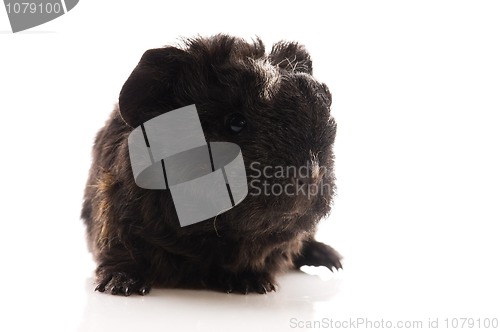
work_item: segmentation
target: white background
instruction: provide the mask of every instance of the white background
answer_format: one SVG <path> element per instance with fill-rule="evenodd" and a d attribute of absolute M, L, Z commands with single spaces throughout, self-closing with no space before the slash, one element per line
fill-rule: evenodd
<path fill-rule="evenodd" d="M 429 319 L 438 319 L 441 328 L 447 319 L 466 317 L 477 319 L 500 317 L 499 257 L 500 147 L 500 3 L 493 1 L 227 1 L 81 1 L 72 11 L 58 19 L 22 33 L 12 34 L 4 8 L 0 8 L 0 84 L 1 144 L 0 183 L 2 222 L 0 248 L 2 302 L 0 330 L 106 331 L 171 330 L 187 331 L 238 330 L 258 331 L 299 330 L 294 326 L 323 318 L 341 320 L 364 318 L 374 321 L 422 320 L 425 328 Z M 268 47 L 280 39 L 297 40 L 310 49 L 316 77 L 329 85 L 333 95 L 332 113 L 338 121 L 337 155 L 338 197 L 331 217 L 323 222 L 318 238 L 336 247 L 345 257 L 345 270 L 333 276 L 320 271 L 321 277 L 295 273 L 281 277 L 279 293 L 243 296 L 201 291 L 155 290 L 148 296 L 125 298 L 93 293 L 92 276 L 94 265 L 86 249 L 79 211 L 88 169 L 92 139 L 112 109 L 122 85 L 146 49 L 176 42 L 180 36 L 207 35 L 224 32 L 248 38 L 260 35 Z"/>

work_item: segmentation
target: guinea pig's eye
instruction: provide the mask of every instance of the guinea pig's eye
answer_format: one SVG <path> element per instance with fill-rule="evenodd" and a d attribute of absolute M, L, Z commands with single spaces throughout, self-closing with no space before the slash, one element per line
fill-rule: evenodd
<path fill-rule="evenodd" d="M 246 120 L 242 114 L 238 113 L 234 113 L 230 115 L 229 115 L 226 120 L 226 126 L 229 131 L 235 134 L 237 134 L 244 130 L 247 124 Z"/>

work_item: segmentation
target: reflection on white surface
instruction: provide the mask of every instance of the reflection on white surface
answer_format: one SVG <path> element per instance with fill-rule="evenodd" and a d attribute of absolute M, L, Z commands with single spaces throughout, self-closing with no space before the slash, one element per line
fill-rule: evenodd
<path fill-rule="evenodd" d="M 287 273 L 278 277 L 279 291 L 264 295 L 258 294 L 241 295 L 199 290 L 160 289 L 154 288 L 148 296 L 114 296 L 95 292 L 92 278 L 85 281 L 85 301 L 81 301 L 82 315 L 78 325 L 79 332 L 96 331 L 148 331 L 167 329 L 181 331 L 291 331 L 313 324 L 318 328 L 329 330 L 337 324 L 358 323 L 356 330 L 372 330 L 373 326 L 366 324 L 418 324 L 427 329 L 431 321 L 438 320 L 443 328 L 446 319 L 465 317 L 475 319 L 500 319 L 497 309 L 500 305 L 500 288 L 495 283 L 499 271 L 495 267 L 479 266 L 475 270 L 467 270 L 460 266 L 452 266 L 441 260 L 442 268 L 433 264 L 427 270 L 424 263 L 420 267 L 410 260 L 369 263 L 370 253 L 364 252 L 365 257 L 352 264 L 348 259 L 344 262 L 345 270 L 334 273 L 322 269 L 308 268 L 302 269 L 319 275 L 315 276 L 298 271 Z M 344 325 L 346 331 L 355 325 Z"/>
<path fill-rule="evenodd" d="M 98 293 L 93 291 L 93 283 L 90 278 L 86 284 L 86 304 L 79 330 L 80 332 L 95 331 L 144 331 L 163 329 L 167 330 L 186 331 L 279 331 L 289 329 L 291 319 L 314 320 L 317 305 L 334 300 L 341 283 L 341 279 L 335 278 L 324 282 L 318 277 L 299 272 L 293 272 L 279 277 L 279 291 L 264 295 L 258 294 L 243 295 L 194 290 L 164 289 L 153 289 L 149 295 L 124 297 Z"/>

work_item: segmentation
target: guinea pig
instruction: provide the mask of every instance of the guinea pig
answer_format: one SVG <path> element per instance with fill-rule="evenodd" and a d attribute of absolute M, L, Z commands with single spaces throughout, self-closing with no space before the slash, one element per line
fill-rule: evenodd
<path fill-rule="evenodd" d="M 329 214 L 335 193 L 333 146 L 336 134 L 336 123 L 330 113 L 332 97 L 326 85 L 316 80 L 312 74 L 312 61 L 305 47 L 297 43 L 283 41 L 275 43 L 268 55 L 260 38 L 250 42 L 238 38 L 221 34 L 216 36 L 187 39 L 180 45 L 147 50 L 123 86 L 115 109 L 96 137 L 93 148 L 93 160 L 85 190 L 81 216 L 86 226 L 88 244 L 96 263 L 96 291 L 114 294 L 146 294 L 154 287 L 202 289 L 241 293 L 265 293 L 276 290 L 276 275 L 304 265 L 325 266 L 332 270 L 341 268 L 341 257 L 333 248 L 314 239 L 318 222 Z M 192 104 L 196 106 L 206 141 L 234 142 L 241 148 L 248 184 L 248 194 L 241 203 L 215 217 L 184 227 L 180 226 L 170 190 L 150 190 L 139 187 L 134 181 L 127 140 L 130 133 L 145 122 L 167 112 Z"/>

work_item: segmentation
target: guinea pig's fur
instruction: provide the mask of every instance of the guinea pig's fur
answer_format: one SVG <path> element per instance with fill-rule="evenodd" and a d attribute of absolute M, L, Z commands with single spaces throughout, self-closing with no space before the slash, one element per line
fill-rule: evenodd
<path fill-rule="evenodd" d="M 250 42 L 226 35 L 218 35 L 208 38 L 198 37 L 184 41 L 182 46 L 147 50 L 121 90 L 119 103 L 102 129 L 98 132 L 93 149 L 93 160 L 84 196 L 82 218 L 86 224 L 89 247 L 97 263 L 96 276 L 96 290 L 113 294 L 147 294 L 152 287 L 202 288 L 239 293 L 275 291 L 277 273 L 304 265 L 325 266 L 331 269 L 341 267 L 340 257 L 334 249 L 314 240 L 317 222 L 329 213 L 335 190 L 333 169 L 334 161 L 332 148 L 336 132 L 336 123 L 330 115 L 331 95 L 327 87 L 312 76 L 312 62 L 306 48 L 294 42 L 277 42 L 268 55 L 260 39 Z M 170 190 L 149 190 L 138 187 L 134 181 L 128 152 L 127 139 L 131 131 L 146 121 L 166 112 L 192 104 L 196 104 L 206 141 L 234 142 L 241 148 L 249 185 L 249 193 L 241 203 L 216 217 L 185 227 L 180 227 Z M 226 122 L 236 113 L 246 121 L 246 127 L 239 133 L 232 133 Z M 274 194 L 268 189 L 287 186 L 297 189 L 293 194 Z M 276 173 L 281 169 L 293 170 L 302 167 L 308 170 L 306 175 L 301 172 Z"/>

